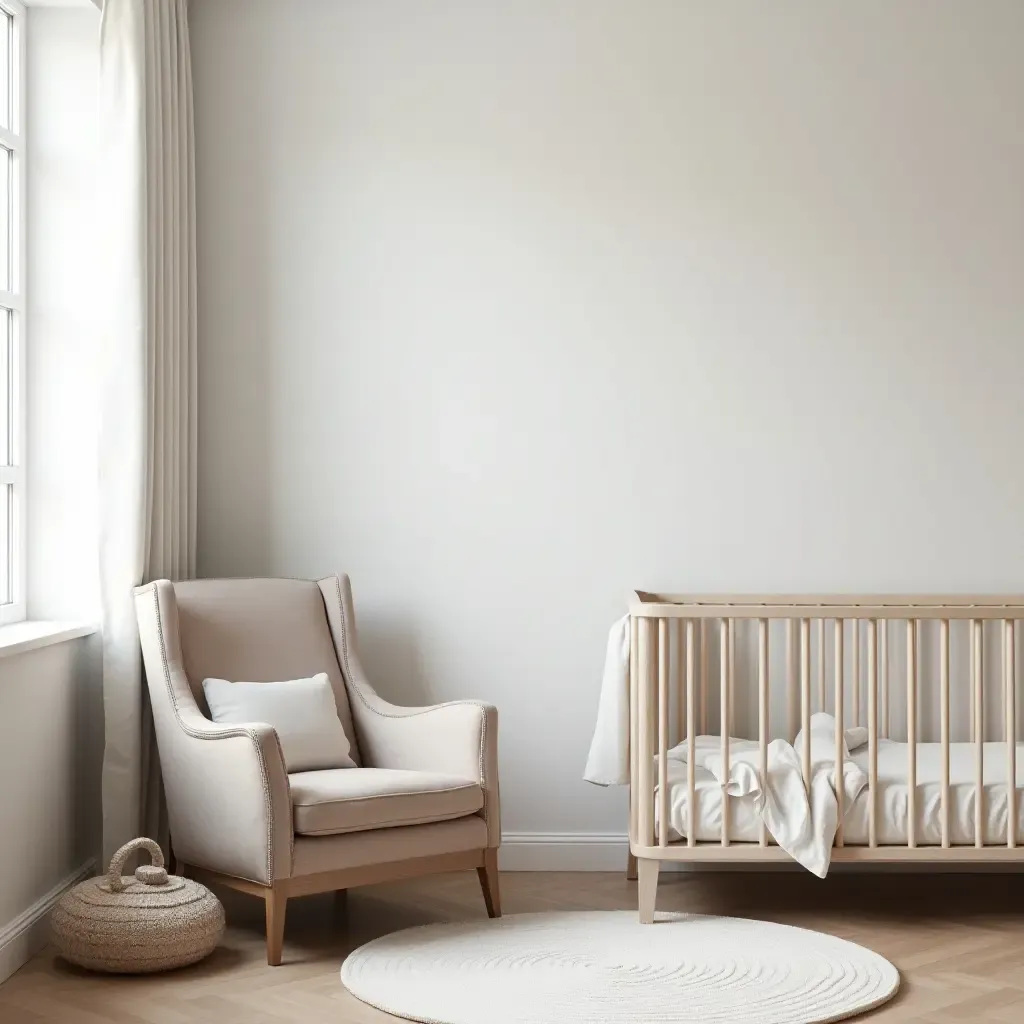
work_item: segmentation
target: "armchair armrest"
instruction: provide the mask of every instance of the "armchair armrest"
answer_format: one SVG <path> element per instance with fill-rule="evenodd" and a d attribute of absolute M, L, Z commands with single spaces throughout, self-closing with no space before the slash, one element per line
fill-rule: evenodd
<path fill-rule="evenodd" d="M 425 707 L 400 707 L 381 698 L 370 684 L 357 654 L 356 625 L 350 583 L 347 575 L 335 575 L 319 581 L 338 658 L 344 674 L 363 764 L 372 767 L 438 772 L 478 781 L 484 793 L 482 816 L 486 824 L 488 848 L 498 848 L 501 839 L 497 739 L 497 710 L 493 705 L 474 701 L 457 701 Z"/>
<path fill-rule="evenodd" d="M 353 672 L 353 715 L 359 734 L 360 747 L 367 765 L 374 767 L 436 772 L 478 781 L 484 793 L 483 816 L 487 825 L 488 847 L 500 846 L 500 825 L 497 752 L 497 710 L 493 705 L 474 701 L 458 701 L 423 707 L 403 707 L 391 704 L 378 696 L 361 672 L 358 682 Z"/>
<path fill-rule="evenodd" d="M 136 590 L 136 607 L 166 794 L 174 855 L 188 864 L 265 884 L 290 875 L 293 832 L 288 778 L 277 734 L 269 724 L 218 725 L 205 718 L 198 708 L 182 665 L 177 626 L 177 610 L 171 585 L 157 583 Z"/>
<path fill-rule="evenodd" d="M 181 734 L 160 748 L 167 751 L 161 758 L 174 851 L 185 863 L 266 884 L 290 874 L 293 833 L 288 778 L 277 734 L 272 727 L 264 723 L 226 726 L 214 724 L 200 714 L 180 718 Z"/>

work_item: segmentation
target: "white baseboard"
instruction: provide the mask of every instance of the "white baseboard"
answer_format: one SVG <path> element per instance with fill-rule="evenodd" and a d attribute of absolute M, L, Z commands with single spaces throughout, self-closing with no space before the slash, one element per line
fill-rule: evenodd
<path fill-rule="evenodd" d="M 503 834 L 499 857 L 499 868 L 504 871 L 587 872 L 625 872 L 629 848 L 628 837 L 626 833 L 542 833 L 512 832 Z M 685 871 L 693 869 L 693 865 L 665 862 L 661 871 Z"/>
<path fill-rule="evenodd" d="M 503 834 L 499 857 L 500 870 L 510 872 L 625 872 L 628 850 L 628 836 L 617 833 L 540 833 L 512 832 Z M 918 864 L 848 863 L 831 865 L 830 874 L 959 874 L 1020 873 L 1020 866 L 1012 863 L 998 864 L 940 862 Z M 687 864 L 663 861 L 662 871 L 708 871 L 716 873 L 736 872 L 741 873 L 800 873 L 804 871 L 795 861 L 760 863 L 755 862 Z"/>
<path fill-rule="evenodd" d="M 49 914 L 60 899 L 69 889 L 84 879 L 93 876 L 96 862 L 89 860 L 59 882 L 54 887 L 11 922 L 0 928 L 0 983 L 6 980 L 45 946 L 49 935 Z"/>
<path fill-rule="evenodd" d="M 625 872 L 629 838 L 623 833 L 518 833 L 504 833 L 499 854 L 500 870 L 511 871 Z"/>

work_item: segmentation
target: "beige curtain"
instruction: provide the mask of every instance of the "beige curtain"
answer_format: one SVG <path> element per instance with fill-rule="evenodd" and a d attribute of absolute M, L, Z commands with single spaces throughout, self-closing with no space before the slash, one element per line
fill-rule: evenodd
<path fill-rule="evenodd" d="M 101 28 L 103 227 L 104 394 L 100 449 L 100 575 L 103 604 L 105 740 L 103 775 L 103 845 L 106 858 L 125 841 L 145 833 L 167 846 L 166 821 L 154 735 L 142 671 L 132 594 L 134 586 L 155 578 L 179 579 L 194 576 L 196 553 L 196 311 L 194 133 L 187 0 L 105 0 Z"/>

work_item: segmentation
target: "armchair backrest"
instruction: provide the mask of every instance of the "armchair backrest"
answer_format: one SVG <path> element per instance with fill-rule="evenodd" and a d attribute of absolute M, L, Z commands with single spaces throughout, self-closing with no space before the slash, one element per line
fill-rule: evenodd
<path fill-rule="evenodd" d="M 183 664 L 192 693 L 204 714 L 209 714 L 202 688 L 203 679 L 213 677 L 236 681 L 267 682 L 306 678 L 324 671 L 330 679 L 342 725 L 350 741 L 352 758 L 361 764 L 346 686 L 332 636 L 325 600 L 325 592 L 316 581 L 265 578 L 200 580 L 173 583 L 178 615 L 178 630 Z"/>

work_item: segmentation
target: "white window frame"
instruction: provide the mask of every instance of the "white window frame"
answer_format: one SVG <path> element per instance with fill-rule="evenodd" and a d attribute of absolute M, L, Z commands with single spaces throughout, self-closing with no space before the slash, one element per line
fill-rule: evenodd
<path fill-rule="evenodd" d="M 0 625 L 23 621 L 26 616 L 26 563 L 25 370 L 25 312 L 26 222 L 25 179 L 26 9 L 21 0 L 0 0 L 0 7 L 12 16 L 10 103 L 11 107 L 11 129 L 0 128 L 0 143 L 11 152 L 10 291 L 0 289 L 0 306 L 11 311 L 11 320 L 8 428 L 10 432 L 11 465 L 0 465 L 0 484 L 11 484 L 7 537 L 0 536 L 0 544 L 7 545 L 11 601 L 0 604 Z M 0 602 L 8 596 L 0 594 Z"/>

